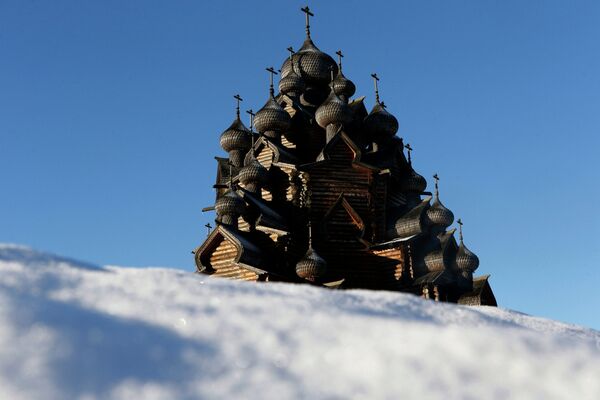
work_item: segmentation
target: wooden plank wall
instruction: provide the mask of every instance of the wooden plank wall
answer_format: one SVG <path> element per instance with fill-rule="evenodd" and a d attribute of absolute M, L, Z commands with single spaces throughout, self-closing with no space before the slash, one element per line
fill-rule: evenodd
<path fill-rule="evenodd" d="M 210 265 L 215 271 L 212 275 L 226 278 L 251 281 L 255 281 L 259 278 L 256 273 L 240 267 L 234 261 L 237 254 L 237 250 L 233 244 L 225 238 L 215 249 L 212 253 L 210 259 Z"/>

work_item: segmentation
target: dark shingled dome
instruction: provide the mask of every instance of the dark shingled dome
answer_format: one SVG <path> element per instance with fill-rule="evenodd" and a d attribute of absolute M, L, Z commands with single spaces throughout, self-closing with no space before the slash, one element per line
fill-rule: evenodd
<path fill-rule="evenodd" d="M 414 192 L 421 193 L 426 189 L 427 183 L 424 177 L 423 177 L 417 173 L 411 168 L 410 170 L 404 177 L 401 181 L 401 190 L 410 192 Z"/>
<path fill-rule="evenodd" d="M 223 149 L 227 152 L 235 150 L 246 150 L 250 148 L 251 144 L 251 136 L 249 131 L 244 125 L 238 116 L 228 128 L 221 134 L 220 139 L 220 144 Z"/>
<path fill-rule="evenodd" d="M 281 75 L 283 79 L 289 75 L 292 70 L 297 71 L 307 84 L 327 85 L 330 80 L 330 70 L 333 68 L 334 73 L 337 73 L 338 69 L 337 65 L 333 58 L 327 54 L 320 51 L 314 44 L 310 38 L 307 38 L 300 49 L 292 57 L 291 63 L 289 57 L 283 64 L 281 68 Z M 295 65 L 292 67 L 292 63 Z"/>
<path fill-rule="evenodd" d="M 445 228 L 451 225 L 454 220 L 454 216 L 452 212 L 443 205 L 437 196 L 436 196 L 431 206 L 427 211 L 427 215 L 429 222 L 433 225 L 437 225 Z"/>
<path fill-rule="evenodd" d="M 369 133 L 374 140 L 389 138 L 393 137 L 395 135 L 399 128 L 398 120 L 382 106 L 382 104 L 378 102 L 373 108 L 367 117 L 365 118 L 364 123 L 365 130 Z"/>
<path fill-rule="evenodd" d="M 284 77 L 281 78 L 279 82 L 279 90 L 281 93 L 298 95 L 304 90 L 306 85 L 304 81 L 292 68 L 289 73 Z"/>
<path fill-rule="evenodd" d="M 258 131 L 262 133 L 269 131 L 284 132 L 290 128 L 291 123 L 291 119 L 288 113 L 277 102 L 271 94 L 263 107 L 256 114 L 254 121 L 255 126 Z"/>
<path fill-rule="evenodd" d="M 346 78 L 343 74 L 340 69 L 332 84 L 333 88 L 336 94 L 342 98 L 348 100 L 355 93 L 356 89 L 354 83 Z"/>
<path fill-rule="evenodd" d="M 461 240 L 456 257 L 456 267 L 462 272 L 472 273 L 478 268 L 479 264 L 479 258 L 472 252 L 467 248 Z"/>
<path fill-rule="evenodd" d="M 328 97 L 316 111 L 315 116 L 317 122 L 322 128 L 326 128 L 330 124 L 349 124 L 352 120 L 353 113 L 349 106 L 337 96 L 332 89 Z"/>
<path fill-rule="evenodd" d="M 230 188 L 227 192 L 216 201 L 215 206 L 215 210 L 218 216 L 229 215 L 234 215 L 238 216 L 244 214 L 246 207 L 246 205 L 243 199 L 238 195 L 236 191 Z"/>
<path fill-rule="evenodd" d="M 304 279 L 313 281 L 318 278 L 324 275 L 327 270 L 327 264 L 325 260 L 315 252 L 311 245 L 308 250 L 304 256 L 296 265 L 296 273 L 299 277 Z"/>
<path fill-rule="evenodd" d="M 246 161 L 248 161 L 243 168 L 239 171 L 238 177 L 241 183 L 245 185 L 249 183 L 254 183 L 265 184 L 268 180 L 268 172 L 266 168 L 260 164 L 256 158 L 252 155 L 253 156 Z"/>

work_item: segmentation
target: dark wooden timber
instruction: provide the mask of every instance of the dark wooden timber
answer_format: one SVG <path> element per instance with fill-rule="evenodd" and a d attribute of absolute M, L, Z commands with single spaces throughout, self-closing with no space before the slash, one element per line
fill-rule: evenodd
<path fill-rule="evenodd" d="M 247 111 L 251 118 L 249 130 L 239 119 L 240 96 L 236 95 L 236 119 L 221 135 L 221 144 L 230 157 L 215 157 L 217 164 L 215 205 L 202 210 L 216 210 L 216 227 L 206 224 L 207 238 L 194 252 L 198 272 L 237 280 L 299 282 L 328 287 L 382 289 L 408 292 L 430 299 L 470 305 L 497 305 L 487 276 L 472 278 L 480 260 L 463 242 L 462 222 L 459 218 L 459 242 L 454 237 L 454 214 L 441 203 L 437 173 L 434 193 L 426 191 L 427 181 L 413 169 L 412 147 L 397 136 L 398 122 L 379 98 L 380 77 L 373 73 L 375 102 L 369 113 L 362 97 L 351 100 L 355 90 L 354 85 L 341 72 L 342 52 L 337 51 L 338 63 L 317 48 L 310 37 L 309 17 L 314 14 L 305 6 L 307 39 L 296 53 L 291 48 L 280 70 L 279 93 L 275 95 L 273 77 L 278 74 L 273 67 L 266 68 L 270 74 L 268 102 L 257 112 Z"/>

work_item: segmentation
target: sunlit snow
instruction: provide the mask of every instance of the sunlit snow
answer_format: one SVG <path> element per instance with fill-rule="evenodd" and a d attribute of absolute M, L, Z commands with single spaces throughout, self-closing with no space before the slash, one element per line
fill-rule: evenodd
<path fill-rule="evenodd" d="M 301 285 L 241 283 L 207 277 L 175 269 L 99 267 L 13 245 L 0 245 L 0 399 L 364 399 L 600 399 L 600 332 L 506 310 L 486 307 L 465 307 L 425 301 L 411 295 L 379 291 L 337 291 Z"/>

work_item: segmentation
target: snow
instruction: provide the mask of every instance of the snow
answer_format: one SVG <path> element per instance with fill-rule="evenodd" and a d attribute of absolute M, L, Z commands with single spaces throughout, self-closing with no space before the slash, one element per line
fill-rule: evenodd
<path fill-rule="evenodd" d="M 495 399 L 518 398 L 537 399 L 600 399 L 600 332 L 499 308 L 459 306 L 429 302 L 407 294 L 378 291 L 337 291 L 303 285 L 242 283 L 203 276 L 175 269 L 100 267 L 14 245 L 0 245 L 0 399 L 355 399 Z"/>

